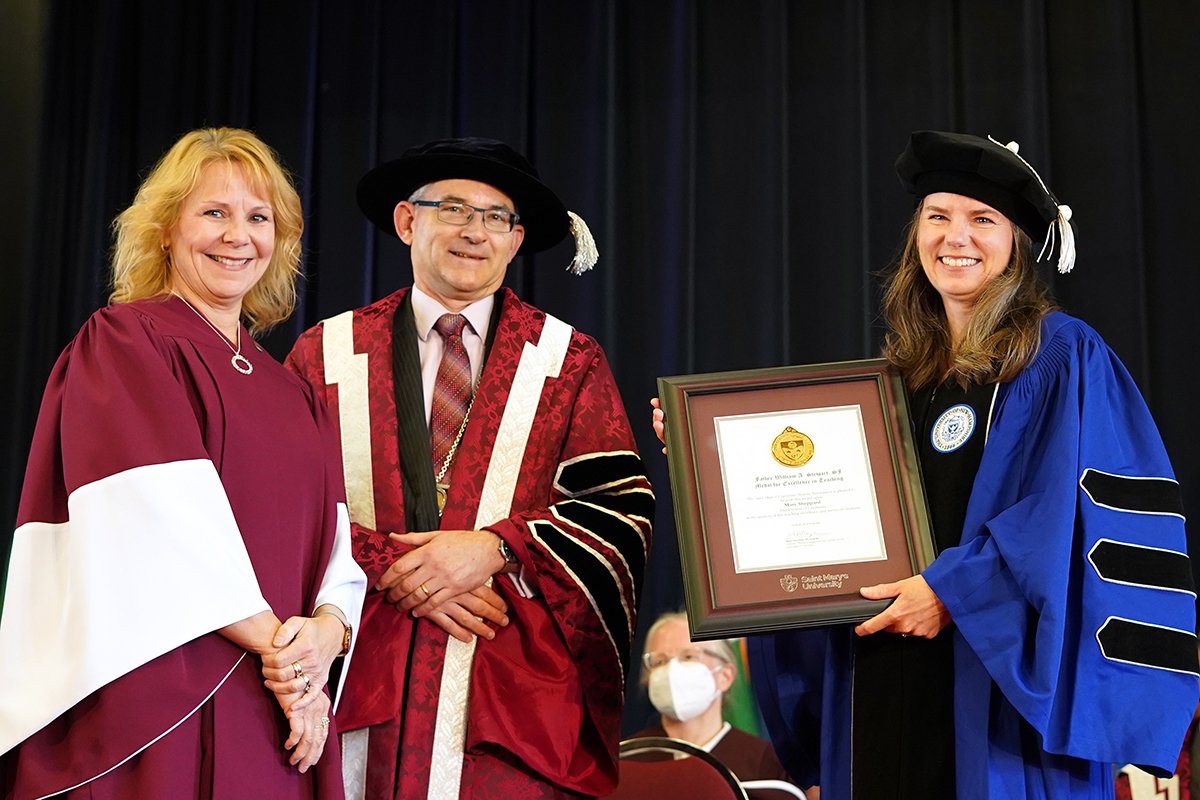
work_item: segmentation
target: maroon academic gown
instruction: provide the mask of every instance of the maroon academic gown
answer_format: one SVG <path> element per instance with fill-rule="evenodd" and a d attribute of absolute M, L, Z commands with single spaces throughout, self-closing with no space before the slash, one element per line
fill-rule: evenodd
<path fill-rule="evenodd" d="M 114 305 L 97 311 L 60 356 L 47 386 L 29 460 L 18 517 L 18 528 L 28 522 L 84 524 L 68 515 L 67 498 L 81 487 L 125 471 L 208 459 L 215 466 L 265 601 L 280 619 L 309 614 L 332 549 L 342 491 L 335 436 L 311 390 L 242 333 L 243 352 L 254 365 L 251 376 L 234 370 L 228 345 L 178 298 Z M 66 796 L 96 798 L 341 798 L 338 738 L 330 734 L 321 762 L 303 775 L 287 763 L 288 723 L 261 675 L 261 661 L 213 631 L 197 631 L 196 637 L 108 683 L 47 724 L 3 757 L 4 797 L 37 797 L 84 783 Z M 147 596 L 138 601 L 164 607 L 215 601 L 202 596 Z M 138 567 L 133 564 L 109 591 L 138 591 Z M 203 506 L 221 497 L 196 497 L 197 508 L 179 507 L 180 517 L 205 513 Z M 3 613 L 22 614 L 11 601 Z"/>
<path fill-rule="evenodd" d="M 488 350 L 467 426 L 450 474 L 450 490 L 440 529 L 473 529 L 489 467 L 517 476 L 509 514 L 485 527 L 505 540 L 517 555 L 534 596 L 524 597 L 508 576 L 496 576 L 494 587 L 508 603 L 510 623 L 491 641 L 479 640 L 470 668 L 460 798 L 531 798 L 605 795 L 616 786 L 619 727 L 636 607 L 649 541 L 654 498 L 643 472 L 623 406 L 602 350 L 593 339 L 568 328 L 560 368 L 532 398 L 537 410 L 522 453 L 494 452 L 505 408 L 518 404 L 522 388 L 513 382 L 523 355 L 545 344 L 546 315 L 503 288 L 497 295 Z M 354 526 L 354 554 L 372 583 L 407 549 L 387 539 L 386 533 L 438 529 L 428 428 L 424 415 L 416 334 L 406 289 L 363 308 L 326 321 L 301 336 L 286 363 L 321 391 L 335 418 L 340 415 L 352 522 L 371 516 L 374 525 Z M 358 656 L 351 666 L 338 716 L 341 731 L 369 728 L 365 792 L 368 798 L 426 798 L 446 760 L 434 755 L 434 731 L 442 693 L 448 634 L 428 620 L 415 620 L 385 601 L 383 592 L 367 591 Z M 351 463 L 351 453 L 364 451 L 347 442 L 362 425 L 369 404 L 369 463 Z M 356 504 L 354 494 L 364 471 L 370 472 L 370 496 Z"/>

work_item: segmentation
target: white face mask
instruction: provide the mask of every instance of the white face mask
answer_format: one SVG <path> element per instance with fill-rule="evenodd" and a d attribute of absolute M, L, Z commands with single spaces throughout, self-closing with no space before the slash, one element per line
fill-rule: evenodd
<path fill-rule="evenodd" d="M 649 678 L 649 696 L 652 703 L 661 714 L 680 721 L 688 721 L 698 716 L 707 709 L 719 695 L 713 673 L 705 664 L 697 661 L 685 663 L 672 659 L 665 665 L 651 671 Z"/>

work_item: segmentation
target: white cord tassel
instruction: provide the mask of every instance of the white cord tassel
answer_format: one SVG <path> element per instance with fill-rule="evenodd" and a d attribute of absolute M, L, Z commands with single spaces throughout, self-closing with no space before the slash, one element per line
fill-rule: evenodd
<path fill-rule="evenodd" d="M 1075 240 L 1072 227 L 1069 223 L 1073 212 L 1069 206 L 1062 204 L 1057 206 L 1058 216 L 1050 225 L 1037 261 L 1039 262 L 1053 251 L 1056 238 L 1056 227 L 1058 236 L 1061 240 L 1059 248 L 1059 256 L 1057 268 L 1060 274 L 1069 273 L 1073 268 L 1076 258 Z M 1003 147 L 1013 153 L 1032 173 L 1047 196 L 1054 197 L 1038 173 L 1019 153 L 1019 144 L 1015 141 L 1011 141 L 1004 145 L 990 135 L 987 138 L 996 145 Z"/>
<path fill-rule="evenodd" d="M 599 258 L 598 250 L 593 236 L 584 220 L 574 212 L 568 211 L 570 229 L 576 245 L 575 255 L 567 269 L 575 275 L 581 275 L 595 266 Z"/>
<path fill-rule="evenodd" d="M 1051 226 L 1051 231 L 1057 226 L 1060 234 L 1059 255 L 1057 269 L 1060 274 L 1070 273 L 1075 263 L 1076 257 L 1075 241 L 1072 227 L 1069 222 L 1073 213 L 1070 207 L 1064 204 L 1058 206 L 1058 216 L 1056 220 Z"/>
<path fill-rule="evenodd" d="M 1041 250 L 1036 260 L 1039 262 L 1053 251 L 1056 238 L 1060 240 L 1058 263 L 1057 267 L 1060 274 L 1065 274 L 1071 271 L 1074 265 L 1076 252 L 1073 231 L 1069 223 L 1073 212 L 1068 205 L 1058 205 L 1058 217 L 1050 224 Z"/>

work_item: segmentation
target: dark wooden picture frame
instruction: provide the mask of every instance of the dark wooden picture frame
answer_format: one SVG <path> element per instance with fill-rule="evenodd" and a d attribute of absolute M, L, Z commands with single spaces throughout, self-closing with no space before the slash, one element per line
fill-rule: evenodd
<path fill-rule="evenodd" d="M 659 378 L 658 386 L 666 423 L 669 467 L 689 622 L 694 639 L 722 638 L 793 628 L 860 622 L 880 612 L 891 602 L 862 599 L 859 588 L 918 575 L 936 555 L 902 379 L 883 359 L 866 360 Z M 858 406 L 887 557 L 879 560 L 739 572 L 734 568 L 733 543 L 718 447 L 715 417 L 808 410 Z"/>

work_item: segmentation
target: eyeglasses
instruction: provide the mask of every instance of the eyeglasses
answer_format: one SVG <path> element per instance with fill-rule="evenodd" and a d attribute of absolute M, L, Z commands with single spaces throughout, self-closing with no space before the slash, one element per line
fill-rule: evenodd
<path fill-rule="evenodd" d="M 665 665 L 671 660 L 675 659 L 683 663 L 696 662 L 702 662 L 702 656 L 707 655 L 723 663 L 727 663 L 726 659 L 717 652 L 702 648 L 688 648 L 674 653 L 662 652 L 647 652 L 643 654 L 642 659 L 644 665 L 649 671 Z"/>
<path fill-rule="evenodd" d="M 444 223 L 460 226 L 468 225 L 476 212 L 480 212 L 484 228 L 495 233 L 510 233 L 521 217 L 518 213 L 501 208 L 480 208 L 455 200 L 430 201 L 426 200 L 411 200 L 415 206 L 433 207 L 437 209 L 437 218 Z"/>

